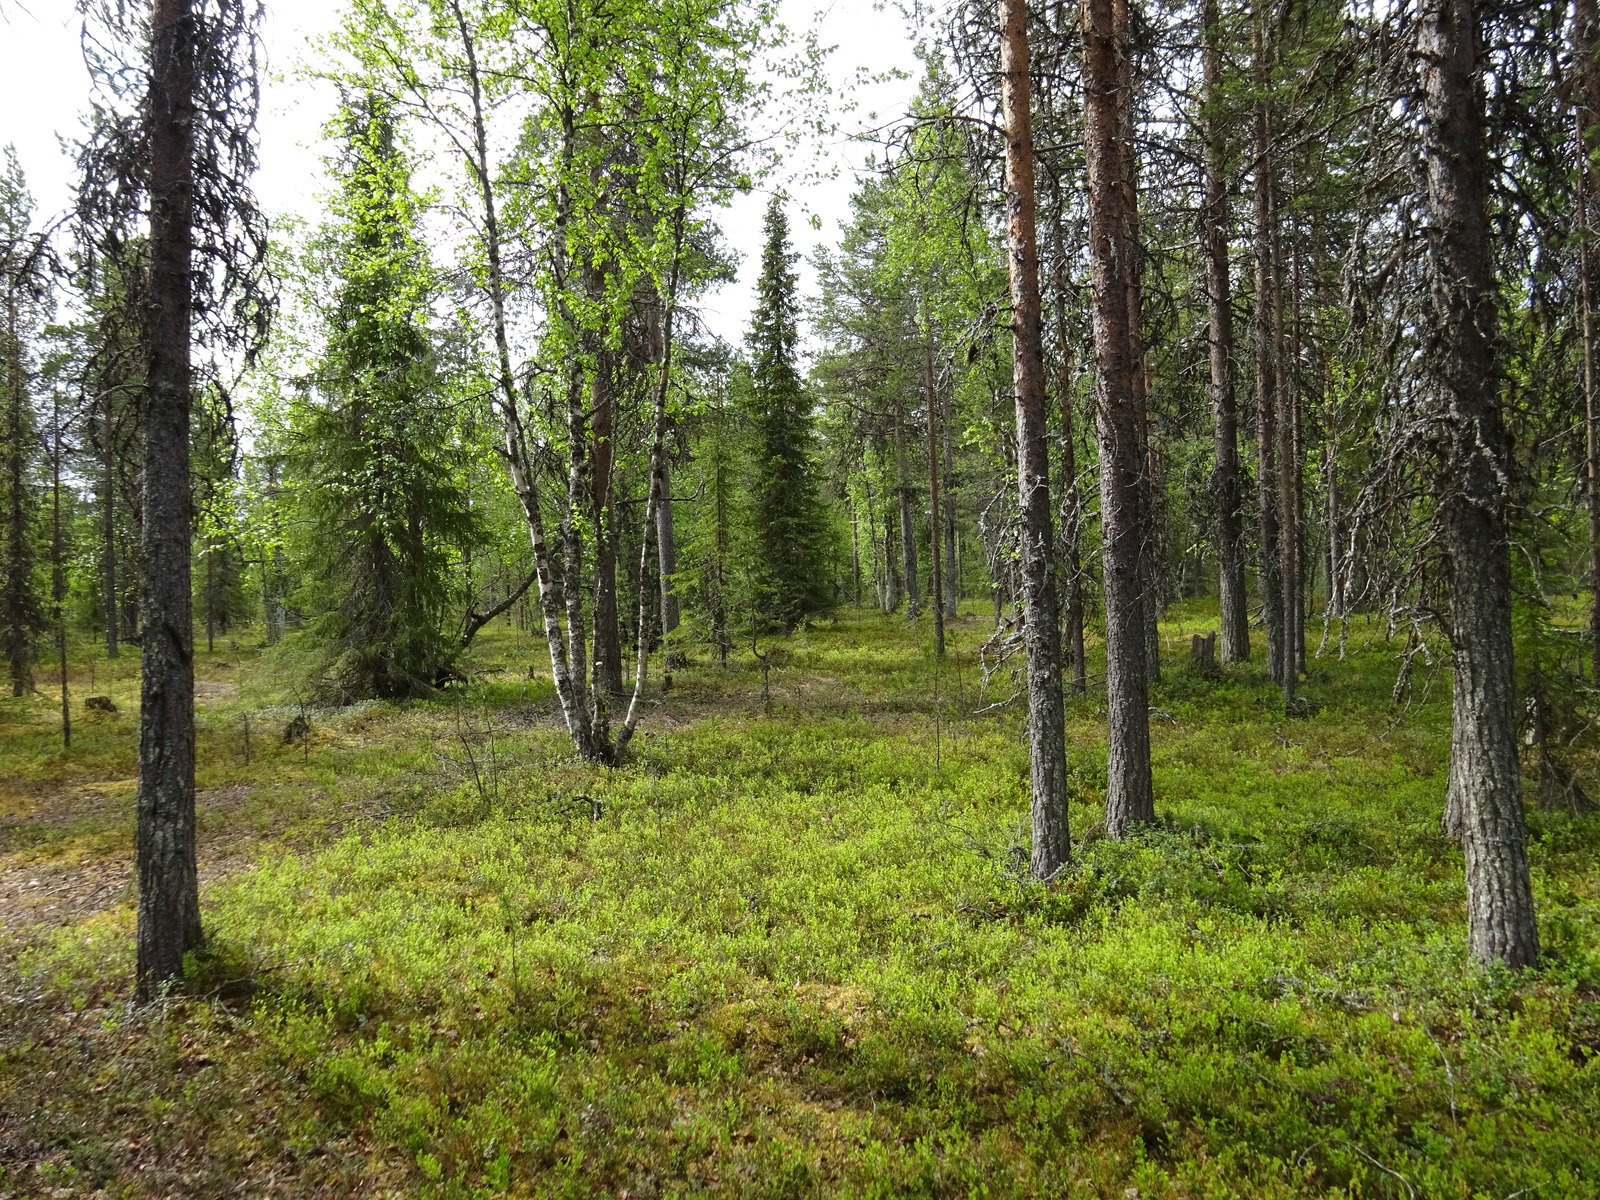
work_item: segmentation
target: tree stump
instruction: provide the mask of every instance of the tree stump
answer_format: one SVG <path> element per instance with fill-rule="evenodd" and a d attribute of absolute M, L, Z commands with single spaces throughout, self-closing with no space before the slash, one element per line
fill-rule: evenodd
<path fill-rule="evenodd" d="M 1214 674 L 1217 670 L 1216 648 L 1217 632 L 1212 631 L 1204 635 L 1198 634 L 1192 635 L 1191 648 L 1191 667 L 1201 674 Z"/>

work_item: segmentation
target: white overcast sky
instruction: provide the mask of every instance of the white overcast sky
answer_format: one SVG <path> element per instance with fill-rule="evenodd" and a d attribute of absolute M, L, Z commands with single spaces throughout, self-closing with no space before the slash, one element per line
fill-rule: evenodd
<path fill-rule="evenodd" d="M 917 83 L 911 31 L 897 11 L 863 0 L 781 0 L 781 19 L 794 30 L 818 27 L 822 44 L 837 46 L 829 61 L 829 74 L 855 110 L 842 116 L 839 138 L 816 148 L 824 163 L 839 167 L 837 180 L 790 184 L 796 203 L 790 214 L 796 248 L 807 257 L 820 239 L 836 240 L 838 222 L 847 216 L 854 175 L 871 148 L 849 139 L 849 134 L 905 112 Z M 0 0 L 0 145 L 15 144 L 42 218 L 54 214 L 68 203 L 70 167 L 57 138 L 75 136 L 88 102 L 89 85 L 79 46 L 75 0 Z M 261 166 L 256 190 L 267 211 L 316 217 L 318 193 L 324 189 L 317 135 L 332 106 L 328 94 L 296 78 L 295 68 L 309 40 L 331 29 L 340 11 L 338 0 L 266 0 L 265 40 L 270 74 L 265 82 L 260 126 Z M 766 196 L 741 197 L 720 218 L 728 244 L 742 255 L 739 281 L 706 300 L 704 316 L 714 332 L 736 343 L 742 338 L 752 303 L 760 249 L 760 224 Z M 877 75 L 899 67 L 911 77 L 858 87 L 856 81 L 861 68 Z M 821 233 L 811 232 L 809 213 L 821 217 Z M 810 271 L 802 269 L 802 287 L 810 283 Z"/>

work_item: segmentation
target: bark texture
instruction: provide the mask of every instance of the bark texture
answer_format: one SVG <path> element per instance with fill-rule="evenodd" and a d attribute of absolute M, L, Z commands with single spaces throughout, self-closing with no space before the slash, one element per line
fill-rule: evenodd
<path fill-rule="evenodd" d="M 119 634 L 118 576 L 116 547 L 115 466 L 115 443 L 111 399 L 106 397 L 100 417 L 102 444 L 100 513 L 101 525 L 101 558 L 100 563 L 105 644 L 108 659 L 120 657 Z M 269 613 L 268 622 L 270 631 L 271 622 Z"/>
<path fill-rule="evenodd" d="M 1276 425 L 1278 478 L 1280 577 L 1282 605 L 1283 654 L 1280 686 L 1286 713 L 1294 709 L 1304 641 L 1299 636 L 1300 622 L 1299 585 L 1300 581 L 1298 500 L 1299 482 L 1297 438 L 1298 412 L 1285 319 L 1283 257 L 1280 226 L 1275 213 L 1272 228 L 1272 262 L 1276 275 L 1272 292 L 1273 349 L 1275 390 L 1279 407 Z"/>
<path fill-rule="evenodd" d="M 944 522 L 941 516 L 938 403 L 934 371 L 934 352 L 933 335 L 930 327 L 925 341 L 924 366 L 924 387 L 927 422 L 926 432 L 930 502 L 930 572 L 931 610 L 933 614 L 935 654 L 941 658 L 945 652 L 945 620 L 944 585 L 941 548 Z"/>
<path fill-rule="evenodd" d="M 920 616 L 922 603 L 915 531 L 914 490 L 911 484 L 908 469 L 908 457 L 904 432 L 905 416 L 897 399 L 894 421 L 894 449 L 896 462 L 899 527 L 899 541 L 907 620 L 913 620 Z"/>
<path fill-rule="evenodd" d="M 1250 658 L 1248 603 L 1244 577 L 1243 504 L 1239 459 L 1234 367 L 1234 338 L 1228 236 L 1229 215 L 1226 170 L 1226 149 L 1220 111 L 1223 70 L 1218 39 L 1221 34 L 1217 0 L 1206 0 L 1203 12 L 1205 91 L 1205 197 L 1202 213 L 1202 245 L 1205 256 L 1214 465 L 1211 487 L 1216 514 L 1215 540 L 1219 563 L 1219 596 L 1221 661 L 1242 663 Z"/>
<path fill-rule="evenodd" d="M 591 388 L 593 448 L 591 455 L 596 551 L 593 626 L 593 677 L 595 688 L 614 697 L 623 694 L 623 673 L 617 593 L 615 524 L 611 493 L 614 460 L 613 431 L 614 421 L 613 364 L 611 354 L 603 348 L 598 351 Z"/>
<path fill-rule="evenodd" d="M 1253 337 L 1257 431 L 1257 483 L 1259 580 L 1267 647 L 1267 663 L 1270 677 L 1281 685 L 1284 677 L 1285 646 L 1280 507 L 1278 497 L 1278 381 L 1274 310 L 1278 281 L 1274 253 L 1277 219 L 1271 120 L 1266 93 L 1270 75 L 1262 16 L 1258 11 L 1253 34 L 1258 89 L 1254 118 L 1255 305 Z"/>
<path fill-rule="evenodd" d="M 1127 50 L 1127 11 L 1112 0 L 1081 0 L 1080 13 L 1082 26 L 1086 164 L 1100 469 L 1107 670 L 1108 756 L 1107 833 L 1118 838 L 1154 818 L 1148 721 L 1148 652 L 1146 639 L 1143 494 L 1144 439 L 1138 346 L 1133 328 L 1139 316 L 1129 305 L 1138 294 L 1128 277 L 1137 271 L 1135 248 L 1130 242 L 1132 181 L 1124 172 L 1128 154 L 1121 142 L 1127 130 L 1121 106 L 1127 101 L 1120 62 Z"/>
<path fill-rule="evenodd" d="M 1600 5 L 1594 0 L 1575 0 L 1573 11 L 1574 118 L 1578 176 L 1579 273 L 1586 437 L 1586 495 L 1588 522 L 1590 579 L 1592 598 L 1590 625 L 1591 675 L 1600 681 L 1600 414 L 1597 410 L 1595 370 L 1594 289 L 1594 215 L 1600 194 L 1600 172 L 1595 171 L 1595 159 L 1600 150 L 1600 46 Z"/>
<path fill-rule="evenodd" d="M 1061 524 L 1059 532 L 1057 569 L 1061 576 L 1063 608 L 1064 665 L 1069 674 L 1069 688 L 1074 695 L 1083 695 L 1087 689 L 1087 663 L 1085 643 L 1085 606 L 1081 557 L 1082 499 L 1077 484 L 1076 435 L 1068 353 L 1063 322 L 1058 318 L 1058 337 L 1062 368 L 1058 402 L 1061 430 Z"/>
<path fill-rule="evenodd" d="M 1036 226 L 1035 178 L 1026 0 L 999 0 L 1002 100 L 1005 127 L 1007 242 L 1012 309 L 1013 377 L 1017 432 L 1022 591 L 1027 664 L 1028 722 L 1032 803 L 1032 872 L 1035 878 L 1051 879 L 1070 859 L 1064 722 L 1057 601 L 1051 569 L 1052 540 L 1047 417 L 1042 349 L 1042 318 Z"/>
<path fill-rule="evenodd" d="M 136 990 L 146 1000 L 162 985 L 182 978 L 184 955 L 202 945 L 195 851 L 195 747 L 192 644 L 190 451 L 193 163 L 196 16 L 189 0 L 156 0 L 151 16 L 150 147 L 150 271 L 142 451 L 141 609 L 143 618 L 139 769 L 136 840 L 138 888 Z"/>
<path fill-rule="evenodd" d="M 5 561 L 8 567 L 3 584 L 3 648 L 9 667 L 12 695 L 19 698 L 34 689 L 32 670 L 34 651 L 33 640 L 39 624 L 33 577 L 33 499 L 30 488 L 28 454 L 35 438 L 31 423 L 19 317 L 17 291 L 22 282 L 7 280 L 4 340 L 0 342 L 6 377 L 5 441 L 6 539 Z"/>
<path fill-rule="evenodd" d="M 952 430 L 952 401 L 947 399 L 942 408 L 941 429 L 943 468 L 944 604 L 946 620 L 954 620 L 958 614 L 960 595 L 960 579 L 956 522 L 956 480 L 954 462 L 954 440 Z"/>
<path fill-rule="evenodd" d="M 662 639 L 666 652 L 666 664 L 668 668 L 677 665 L 682 654 L 676 650 L 675 634 L 681 621 L 675 578 L 677 572 L 676 541 L 673 507 L 670 486 L 670 467 L 666 454 L 659 456 L 659 488 L 660 500 L 656 513 L 656 522 Z"/>
<path fill-rule="evenodd" d="M 552 665 L 552 678 L 567 729 L 580 756 L 589 761 L 609 761 L 610 745 L 597 735 L 582 669 L 575 671 L 562 628 L 564 603 L 560 577 L 548 537 L 529 438 L 517 406 L 517 388 L 512 363 L 505 301 L 507 286 L 504 270 L 498 208 L 490 171 L 486 121 L 483 106 L 483 84 L 470 22 L 459 4 L 453 0 L 449 9 L 460 36 L 465 60 L 465 82 L 473 113 L 472 141 L 468 153 L 473 180 L 479 190 L 487 283 L 496 356 L 495 401 L 502 420 L 502 451 L 528 530 L 538 586 L 539 611 Z M 558 202 L 557 224 L 563 224 L 570 201 L 564 196 Z M 564 245 L 564 232 L 559 231 L 554 243 Z M 574 457 L 582 456 L 582 449 L 574 449 Z M 569 473 L 569 489 L 575 484 Z"/>
<path fill-rule="evenodd" d="M 1426 169 L 1430 271 L 1427 348 L 1438 386 L 1439 473 L 1438 498 L 1448 562 L 1454 668 L 1452 742 L 1446 822 L 1461 839 L 1465 855 L 1470 946 L 1477 959 L 1520 967 L 1536 962 L 1539 947 L 1527 861 L 1517 745 L 1506 506 L 1508 452 L 1500 413 L 1494 343 L 1496 318 L 1487 211 L 1487 163 L 1476 13 L 1471 0 L 1427 0 L 1422 9 L 1418 45 L 1423 97 L 1422 150 Z"/>

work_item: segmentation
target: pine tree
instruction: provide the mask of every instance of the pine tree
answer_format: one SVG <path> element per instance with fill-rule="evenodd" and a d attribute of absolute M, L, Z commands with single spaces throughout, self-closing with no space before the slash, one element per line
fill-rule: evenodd
<path fill-rule="evenodd" d="M 1493 297 L 1495 285 L 1487 201 L 1491 173 L 1486 149 L 1483 81 L 1479 55 L 1481 14 L 1472 0 L 1431 0 L 1422 9 L 1417 37 L 1424 112 L 1420 150 L 1427 174 L 1430 366 L 1436 373 L 1440 455 L 1435 483 L 1448 559 L 1453 660 L 1452 740 L 1445 827 L 1462 841 L 1466 863 L 1469 945 L 1479 961 L 1519 967 L 1534 965 L 1540 953 L 1523 815 L 1512 627 L 1511 553 L 1503 491 L 1511 457 L 1501 409 Z"/>
<path fill-rule="evenodd" d="M 780 199 L 773 198 L 764 221 L 764 245 L 757 303 L 747 341 L 751 357 L 752 405 L 757 442 L 755 472 L 758 582 L 765 619 L 774 626 L 792 630 L 807 617 L 825 610 L 833 600 L 828 569 L 828 529 L 814 472 L 815 432 L 810 397 L 797 369 L 798 315 L 797 277 L 792 269 L 796 256 L 789 248 L 787 219 Z"/>
<path fill-rule="evenodd" d="M 322 247 L 330 301 L 321 316 L 326 330 L 325 350 L 315 372 L 315 395 L 302 405 L 295 422 L 296 460 L 311 529 L 312 601 L 328 610 L 317 626 L 329 649 L 319 686 L 334 699 L 427 695 L 454 652 L 445 625 L 453 594 L 450 550 L 473 537 L 475 526 L 463 479 L 460 432 L 444 402 L 428 318 L 431 271 L 415 229 L 420 203 L 410 188 L 410 167 L 397 143 L 395 125 L 382 103 L 369 97 L 345 113 L 345 169 L 334 207 L 338 219 Z"/>

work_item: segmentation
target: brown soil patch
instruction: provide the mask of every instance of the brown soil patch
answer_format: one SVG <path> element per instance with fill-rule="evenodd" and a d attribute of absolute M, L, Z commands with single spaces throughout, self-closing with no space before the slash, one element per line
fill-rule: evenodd
<path fill-rule="evenodd" d="M 19 864 L 5 861 L 13 856 L 0 857 L 0 930 L 14 934 L 30 926 L 70 924 L 132 902 L 135 893 L 133 863 L 129 856 L 76 861 L 50 860 Z M 93 816 L 111 816 L 130 804 L 134 780 L 90 784 L 36 798 L 21 822 L 15 818 L 0 819 L 0 828 L 26 823 L 30 827 L 76 823 Z M 200 881 L 206 882 L 249 865 L 250 859 L 224 821 L 216 833 L 196 847 Z M 248 785 L 201 789 L 196 796 L 197 809 L 202 813 L 235 812 L 250 795 Z M 125 824 L 131 813 L 116 823 Z"/>

